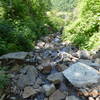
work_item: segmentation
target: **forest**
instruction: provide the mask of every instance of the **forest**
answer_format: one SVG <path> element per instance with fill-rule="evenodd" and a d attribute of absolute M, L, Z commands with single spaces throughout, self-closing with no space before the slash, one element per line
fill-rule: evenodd
<path fill-rule="evenodd" d="M 58 87 L 61 82 L 63 83 L 59 78 L 63 77 L 59 73 L 63 71 L 63 76 L 68 77 L 67 78 L 74 87 L 76 87 L 77 81 L 75 84 L 69 79 L 68 74 L 66 76 L 67 67 L 63 66 L 70 66 L 69 71 L 76 63 L 78 67 L 79 66 L 84 66 L 76 61 L 78 61 L 85 64 L 89 66 L 95 66 L 100 72 L 100 0 L 0 0 L 0 100 L 67 100 L 58 90 Z M 33 81 L 34 78 L 37 83 L 38 76 L 41 76 L 42 83 L 38 84 L 43 88 L 46 93 L 42 92 L 37 93 L 37 91 L 31 87 L 29 83 L 36 84 Z M 89 99 L 90 97 L 89 95 L 84 97 L 86 99 L 75 99 L 70 98 L 69 100 L 94 100 L 94 99 Z M 52 73 L 52 67 L 51 69 L 52 61 L 56 69 L 57 73 Z M 87 68 L 87 72 L 95 76 L 96 73 L 94 69 L 90 69 L 95 73 L 89 72 Z M 60 98 L 56 99 L 54 95 L 60 94 Z M 16 89 L 17 93 L 15 93 L 14 88 L 14 84 L 17 84 Z M 23 87 L 18 84 L 22 84 L 17 80 L 23 81 Z M 27 70 L 26 76 L 20 76 Z M 31 76 L 27 76 L 28 72 L 30 69 L 30 75 Z M 43 81 L 44 76 L 48 82 Z M 23 70 L 24 66 L 31 66 L 24 69 Z M 52 75 L 57 78 L 53 80 Z M 95 96 L 99 98 L 96 100 L 100 100 L 100 99 L 100 96 Z M 30 81 L 25 78 L 30 77 Z M 18 80 L 14 79 L 17 75 Z M 48 86 L 47 82 L 48 83 L 53 85 Z M 64 79 L 64 84 L 67 84 Z M 30 94 L 28 90 L 32 91 Z M 10 90 L 11 94 L 7 92 Z M 5 89 L 9 89 L 6 92 Z M 80 71 L 81 69 L 76 68 Z M 93 81 L 89 78 L 88 80 Z M 53 87 L 55 86 L 57 90 Z M 35 68 L 31 67 L 36 66 Z M 35 77 L 31 77 L 32 75 Z M 79 79 L 80 85 L 81 83 Z M 53 91 L 57 91 L 57 93 L 55 92 Z M 18 95 L 18 97 L 14 95 Z M 96 80 L 95 78 L 92 79 Z M 88 76 L 85 77 L 88 78 Z M 13 88 L 13 90 L 10 89 Z M 51 89 L 54 88 L 54 90 Z"/>
<path fill-rule="evenodd" d="M 62 26 L 64 29 L 62 33 L 62 39 L 64 40 L 68 40 L 74 43 L 82 48 L 91 49 L 98 47 L 100 40 L 99 36 L 100 34 L 100 26 L 99 28 L 100 22 L 100 11 L 99 13 L 100 1 L 98 0 L 86 0 L 81 1 L 75 0 L 61 0 L 63 1 L 57 0 L 40 0 L 24 0 L 26 1 L 20 0 L 1 0 L 0 3 L 0 53 L 1 55 L 5 53 L 17 51 L 28 51 L 34 48 L 34 45 L 37 39 L 43 35 L 44 35 L 58 31 L 62 30 L 61 29 Z"/>

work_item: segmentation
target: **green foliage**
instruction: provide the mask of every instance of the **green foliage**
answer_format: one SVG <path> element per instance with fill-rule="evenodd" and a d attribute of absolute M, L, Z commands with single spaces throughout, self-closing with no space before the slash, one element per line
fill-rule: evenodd
<path fill-rule="evenodd" d="M 52 25 L 48 19 L 48 17 L 46 15 L 46 11 L 47 11 L 49 7 L 48 6 L 49 0 L 16 0 L 1 0 L 0 3 L 0 55 L 6 53 L 16 51 L 20 51 L 18 50 L 25 51 L 31 51 L 34 46 L 35 41 L 41 36 L 52 32 L 53 31 L 49 31 L 47 26 L 44 24 L 50 24 L 52 27 Z"/>
<path fill-rule="evenodd" d="M 72 10 L 75 6 L 76 5 L 76 1 L 74 0 L 51 0 L 51 5 L 52 3 L 51 9 L 59 11 L 68 11 Z"/>
<path fill-rule="evenodd" d="M 0 89 L 6 88 L 4 87 L 7 86 L 9 82 L 9 76 L 5 74 L 3 69 L 1 67 L 0 70 Z"/>
<path fill-rule="evenodd" d="M 100 22 L 99 17 L 100 17 L 99 13 L 100 13 L 99 9 L 100 5 L 99 6 L 100 1 L 98 0 L 83 0 L 80 2 L 82 3 L 78 5 L 82 6 L 79 8 L 80 13 L 79 11 L 78 19 L 74 22 L 71 22 L 71 24 L 69 26 L 65 27 L 63 34 L 64 41 L 65 40 L 69 40 L 71 41 L 82 48 L 93 49 L 95 46 L 95 48 L 99 46 L 99 45 L 100 44 L 96 43 L 100 41 L 99 33 L 100 29 Z M 92 45 L 93 44 L 95 45 Z"/>
<path fill-rule="evenodd" d="M 58 31 L 60 31 L 62 28 L 63 27 L 68 24 L 69 24 L 69 19 L 72 19 L 72 16 L 70 16 L 70 11 L 71 13 L 76 5 L 77 0 L 50 0 L 51 4 L 51 8 L 47 14 L 49 18 L 49 19 L 52 23 L 53 24 L 53 28 L 57 30 Z"/>
<path fill-rule="evenodd" d="M 100 34 L 100 31 L 99 33 L 95 33 L 91 36 L 93 37 L 90 37 L 89 41 L 87 43 L 87 47 L 85 48 L 92 49 L 90 48 L 95 49 L 96 47 L 100 48 L 100 36 L 99 38 Z"/>
<path fill-rule="evenodd" d="M 49 21 L 52 22 L 53 28 L 57 30 L 58 31 L 60 31 L 62 27 L 67 23 L 65 23 L 65 19 L 66 13 L 64 12 L 59 12 L 55 10 L 54 10 L 47 12 L 48 18 L 49 16 Z"/>

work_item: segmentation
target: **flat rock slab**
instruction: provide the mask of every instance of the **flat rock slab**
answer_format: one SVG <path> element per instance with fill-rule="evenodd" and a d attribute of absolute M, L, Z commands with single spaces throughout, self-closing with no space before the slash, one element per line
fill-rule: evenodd
<path fill-rule="evenodd" d="M 88 85 L 92 85 L 94 83 L 98 83 L 100 78 L 100 73 L 95 69 L 85 64 L 79 62 L 77 63 L 76 63 L 72 65 L 67 69 L 64 71 L 63 72 L 64 76 L 76 87 L 86 87 Z"/>
<path fill-rule="evenodd" d="M 38 76 L 38 72 L 36 68 L 33 66 L 29 65 L 25 67 L 24 67 L 21 72 L 21 74 L 20 74 L 18 79 L 17 82 L 17 86 L 20 88 L 24 88 L 26 86 L 34 85 Z"/>
<path fill-rule="evenodd" d="M 80 59 L 79 62 L 82 63 L 83 63 L 89 66 L 93 67 L 97 69 L 100 68 L 100 64 L 96 62 L 95 63 L 90 60 L 88 60 Z"/>
<path fill-rule="evenodd" d="M 9 53 L 4 55 L 0 57 L 0 60 L 7 59 L 13 59 L 20 60 L 24 60 L 28 54 L 28 52 L 16 52 L 14 53 Z"/>

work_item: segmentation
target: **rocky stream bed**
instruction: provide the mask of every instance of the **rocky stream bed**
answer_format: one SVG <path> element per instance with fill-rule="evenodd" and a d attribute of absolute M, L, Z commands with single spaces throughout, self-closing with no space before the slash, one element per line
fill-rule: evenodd
<path fill-rule="evenodd" d="M 94 51 L 80 50 L 75 46 L 67 42 L 63 42 L 61 39 L 61 34 L 59 33 L 54 33 L 56 34 L 51 34 L 47 36 L 41 38 L 37 43 L 34 50 L 29 52 L 17 52 L 6 54 L 0 57 L 0 65 L 8 67 L 10 70 L 3 73 L 6 73 L 10 75 L 10 82 L 9 86 L 5 88 L 5 89 L 1 95 L 0 100 L 100 100 L 100 51 Z"/>

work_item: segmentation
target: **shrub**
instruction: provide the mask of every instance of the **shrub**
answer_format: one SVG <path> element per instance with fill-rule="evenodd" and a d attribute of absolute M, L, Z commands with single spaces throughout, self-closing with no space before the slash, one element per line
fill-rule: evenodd
<path fill-rule="evenodd" d="M 9 76 L 5 74 L 3 69 L 1 67 L 0 70 L 0 89 L 6 88 L 4 87 L 7 86 L 9 82 Z"/>
<path fill-rule="evenodd" d="M 49 27 L 48 23 L 52 26 L 51 22 L 48 19 L 45 12 L 47 11 L 49 7 L 48 6 L 49 0 L 16 0 L 1 0 L 0 3 L 0 11 L 3 11 L 1 12 L 0 13 L 0 46 L 0 55 L 6 53 L 14 51 L 19 51 L 19 50 L 23 51 L 27 51 L 32 50 L 33 47 L 34 49 L 34 44 L 35 42 L 40 36 L 51 33 L 52 31 L 49 30 L 47 26 L 45 26 L 46 23 Z"/>
<path fill-rule="evenodd" d="M 95 44 L 97 41 L 98 43 L 100 39 L 99 34 L 100 29 L 99 16 L 100 18 L 99 11 L 99 0 L 82 0 L 80 5 L 81 5 L 80 10 L 78 17 L 78 19 L 74 22 L 73 22 L 68 26 L 64 28 L 63 36 L 64 40 L 69 40 L 71 41 L 82 48 L 93 49 L 95 47 L 95 48 L 99 46 L 99 45 L 96 44 L 96 46 Z M 89 44 L 93 44 L 92 43 L 95 45 L 92 46 Z M 92 41 L 93 39 L 94 37 L 94 41 Z"/>

